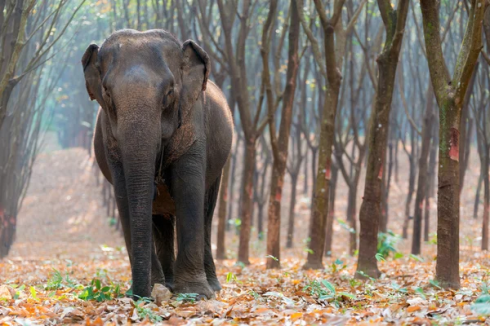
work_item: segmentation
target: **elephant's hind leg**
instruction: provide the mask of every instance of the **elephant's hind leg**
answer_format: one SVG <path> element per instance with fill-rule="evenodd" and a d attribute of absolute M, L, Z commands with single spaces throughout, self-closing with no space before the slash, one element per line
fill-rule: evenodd
<path fill-rule="evenodd" d="M 173 271 L 175 258 L 174 249 L 174 225 L 175 217 L 171 215 L 153 215 L 153 231 L 156 253 L 164 275 L 166 287 L 173 291 L 174 273 Z"/>
<path fill-rule="evenodd" d="M 211 244 L 211 235 L 212 223 L 213 215 L 216 204 L 220 186 L 221 175 L 215 182 L 208 190 L 206 194 L 205 211 L 205 243 L 204 264 L 206 275 L 207 280 L 211 288 L 215 291 L 220 291 L 221 287 L 220 283 L 217 278 L 216 274 L 216 270 L 213 258 Z"/>

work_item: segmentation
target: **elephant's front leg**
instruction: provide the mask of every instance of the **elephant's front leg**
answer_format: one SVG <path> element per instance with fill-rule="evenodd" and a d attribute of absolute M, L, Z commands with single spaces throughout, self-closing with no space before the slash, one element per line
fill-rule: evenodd
<path fill-rule="evenodd" d="M 204 208 L 205 186 L 205 150 L 201 149 L 195 144 L 188 153 L 172 164 L 171 171 L 171 190 L 176 206 L 176 213 L 178 248 L 177 258 L 175 263 L 174 278 L 174 292 L 181 293 L 197 293 L 210 299 L 214 294 L 207 281 L 204 266 L 204 249 L 205 245 L 204 236 Z"/>

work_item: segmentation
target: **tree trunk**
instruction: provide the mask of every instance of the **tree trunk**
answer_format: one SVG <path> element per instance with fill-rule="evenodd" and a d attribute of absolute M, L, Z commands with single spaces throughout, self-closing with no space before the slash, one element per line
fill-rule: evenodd
<path fill-rule="evenodd" d="M 399 181 L 399 171 L 398 152 L 398 138 L 395 138 L 394 153 L 394 169 L 395 173 L 394 174 L 394 179 L 397 184 Z"/>
<path fill-rule="evenodd" d="M 304 177 L 303 182 L 304 180 L 303 189 L 303 193 L 304 195 L 308 194 L 308 184 L 309 180 L 308 171 L 308 151 L 306 151 L 306 153 L 304 157 Z"/>
<path fill-rule="evenodd" d="M 478 181 L 478 184 L 475 196 L 474 207 L 473 213 L 473 217 L 476 219 L 478 216 L 478 211 L 481 193 L 481 189 L 483 181 L 482 172 L 481 170 L 481 174 Z"/>
<path fill-rule="evenodd" d="M 236 174 L 237 158 L 238 154 L 239 142 L 237 142 L 236 146 L 235 153 L 232 153 L 231 157 L 231 169 L 230 173 L 231 181 L 229 187 L 229 192 L 228 190 L 230 200 L 228 202 L 228 216 L 226 226 L 226 231 L 230 231 L 231 229 L 231 220 L 234 216 L 234 203 L 236 202 L 234 199 Z"/>
<path fill-rule="evenodd" d="M 459 270 L 459 236 L 460 218 L 459 205 L 460 201 L 459 192 L 459 158 L 461 111 L 463 103 L 472 74 L 481 51 L 482 23 L 485 10 L 485 5 L 478 1 L 474 1 L 468 14 L 467 27 L 454 69 L 454 73 L 452 77 L 447 68 L 442 49 L 442 42 L 440 34 L 439 10 L 437 5 L 434 1 L 422 0 L 420 2 L 423 20 L 424 36 L 431 80 L 440 111 L 439 148 L 438 193 L 437 257 L 436 270 L 436 279 L 442 287 L 458 289 L 460 285 Z"/>
<path fill-rule="evenodd" d="M 298 174 L 294 175 L 291 175 L 291 194 L 289 210 L 289 217 L 288 224 L 287 239 L 286 248 L 291 248 L 293 247 L 293 243 L 295 212 L 297 188 L 297 184 Z"/>
<path fill-rule="evenodd" d="M 389 151 L 388 152 L 388 157 L 389 161 L 388 168 L 388 174 L 385 169 L 383 172 L 382 187 L 381 192 L 382 190 L 381 214 L 380 228 L 381 232 L 387 232 L 387 228 L 389 217 L 389 208 L 388 206 L 389 194 L 391 183 L 392 172 L 393 166 L 393 147 L 391 143 L 388 146 Z"/>
<path fill-rule="evenodd" d="M 349 222 L 351 229 L 349 233 L 349 251 L 350 255 L 354 255 L 357 248 L 357 190 L 357 186 L 353 185 L 352 187 L 349 187 L 348 198 L 347 215 L 349 219 Z"/>
<path fill-rule="evenodd" d="M 387 34 L 383 50 L 377 60 L 379 69 L 378 82 L 375 103 L 371 115 L 368 139 L 368 145 L 369 151 L 367 161 L 364 195 L 360 211 L 360 239 L 358 261 L 356 277 L 362 277 L 360 271 L 372 277 L 379 277 L 380 273 L 378 269 L 376 257 L 379 225 L 381 213 L 380 209 L 381 197 L 381 186 L 384 162 L 386 156 L 387 134 L 394 86 L 399 54 L 408 10 L 408 0 L 400 0 L 396 12 L 390 6 L 386 7 L 384 1 L 378 0 L 379 6 Z"/>
<path fill-rule="evenodd" d="M 310 225 L 310 245 L 306 263 L 303 268 L 306 269 L 323 269 L 323 265 L 322 261 L 325 242 L 326 225 L 329 208 L 328 207 L 329 194 L 331 178 L 332 151 L 334 132 L 334 124 L 340 86 L 340 77 L 337 82 L 329 85 L 323 111 L 321 122 L 320 140 L 318 165 L 312 206 L 312 219 Z"/>
<path fill-rule="evenodd" d="M 424 206 L 424 241 L 427 242 L 429 241 L 430 225 L 430 202 L 431 198 L 429 194 L 429 190 L 427 186 L 426 193 L 426 194 Z"/>
<path fill-rule="evenodd" d="M 459 275 L 459 220 L 460 216 L 459 207 L 459 163 L 458 159 L 459 153 L 459 132 L 458 127 L 460 123 L 459 111 L 454 102 L 448 99 L 443 105 L 441 109 L 440 129 L 439 134 L 440 139 L 439 146 L 439 169 L 438 176 L 439 184 L 438 197 L 437 256 L 436 274 L 438 280 L 444 287 L 459 288 L 460 284 Z"/>
<path fill-rule="evenodd" d="M 269 198 L 267 240 L 267 255 L 275 257 L 276 259 L 268 257 L 266 267 L 269 268 L 280 268 L 280 239 L 281 217 L 281 208 L 282 192 L 287 161 L 290 134 L 298 68 L 299 66 L 299 54 L 298 56 L 300 21 L 299 23 L 298 11 L 295 4 L 295 0 L 290 0 L 290 23 L 288 41 L 288 61 L 286 75 L 286 85 L 284 91 L 282 111 L 279 134 L 277 137 L 273 125 L 274 121 L 269 120 L 269 126 L 274 157 L 272 172 L 270 196 Z M 267 95 L 269 99 L 270 91 Z"/>
<path fill-rule="evenodd" d="M 263 240 L 264 235 L 263 224 L 263 216 L 264 206 L 263 204 L 259 204 L 258 209 L 258 238 L 259 240 Z"/>
<path fill-rule="evenodd" d="M 459 171 L 460 185 L 460 194 L 464 185 L 465 174 L 468 166 L 470 151 L 470 144 L 472 133 L 472 121 L 469 115 L 470 108 L 469 107 L 471 96 L 475 82 L 478 69 L 478 63 L 474 70 L 465 96 L 463 105 L 462 110 L 459 153 L 460 161 Z"/>
<path fill-rule="evenodd" d="M 427 190 L 428 160 L 430 149 L 433 118 L 433 92 L 430 83 L 425 97 L 427 102 L 423 124 L 422 131 L 422 137 L 421 152 L 419 160 L 419 170 L 417 188 L 415 203 L 414 221 L 413 225 L 412 244 L 412 254 L 417 255 L 421 254 L 422 213 L 422 208 L 425 197 L 427 203 Z M 427 220 L 426 223 L 426 228 L 427 227 Z"/>
<path fill-rule="evenodd" d="M 220 193 L 219 196 L 218 223 L 217 240 L 216 259 L 226 259 L 225 233 L 226 227 L 227 207 L 227 203 L 229 198 L 228 194 L 229 188 L 228 189 L 231 163 L 231 157 L 229 157 L 225 165 L 222 176 Z"/>
<path fill-rule="evenodd" d="M 488 250 L 488 237 L 489 239 L 488 232 L 489 221 L 490 209 L 490 187 L 489 170 L 489 166 L 490 162 L 489 157 L 488 144 L 482 144 L 486 149 L 486 154 L 482 161 L 482 168 L 484 184 L 483 216 L 482 221 L 482 250 Z"/>
<path fill-rule="evenodd" d="M 334 165 L 332 168 L 332 172 L 331 185 L 329 202 L 329 211 L 327 219 L 326 233 L 325 240 L 325 249 L 324 256 L 329 258 L 332 254 L 333 227 L 333 224 L 335 216 L 335 202 L 336 192 L 338 177 L 338 168 Z"/>
<path fill-rule="evenodd" d="M 246 145 L 244 156 L 244 164 L 242 178 L 241 205 L 240 218 L 241 216 L 240 233 L 238 255 L 238 261 L 246 265 L 250 265 L 249 258 L 249 244 L 251 228 L 251 219 L 253 215 L 253 178 L 256 166 L 256 154 L 255 139 L 245 139 Z"/>
<path fill-rule="evenodd" d="M 314 185 L 314 195 L 312 199 L 312 212 L 310 226 L 310 243 L 307 257 L 307 261 L 303 267 L 305 269 L 323 269 L 323 254 L 325 247 L 325 241 L 327 222 L 327 218 L 329 214 L 329 194 L 331 182 L 332 154 L 334 141 L 335 121 L 340 91 L 342 77 L 341 72 L 342 67 L 343 53 L 337 53 L 337 47 L 341 44 L 345 44 L 345 31 L 343 31 L 341 20 L 341 14 L 343 3 L 334 5 L 334 12 L 332 20 L 327 20 L 322 3 L 315 0 L 316 11 L 320 13 L 320 20 L 323 28 L 324 38 L 325 61 L 327 81 L 327 86 L 325 99 L 321 116 L 318 165 Z"/>
<path fill-rule="evenodd" d="M 429 168 L 427 186 L 427 193 L 425 207 L 424 219 L 425 223 L 424 230 L 424 241 L 429 241 L 430 225 L 430 201 L 434 198 L 435 194 L 435 179 L 437 163 L 438 137 L 438 115 L 436 110 L 434 114 L 433 124 L 431 128 L 431 145 L 429 161 Z"/>
<path fill-rule="evenodd" d="M 310 196 L 311 200 L 310 209 L 309 230 L 311 229 L 311 224 L 313 220 L 313 214 L 314 210 L 313 203 L 313 199 L 315 195 L 316 175 L 316 171 L 317 161 L 318 163 L 317 155 L 318 149 L 312 150 L 311 170 L 312 180 L 311 194 Z"/>
<path fill-rule="evenodd" d="M 416 173 L 415 164 L 415 154 L 412 146 L 412 152 L 409 158 L 410 163 L 409 176 L 409 186 L 405 204 L 405 216 L 402 231 L 402 235 L 403 239 L 408 239 L 408 232 L 409 222 L 411 218 L 410 213 L 410 208 L 413 196 L 415 185 L 415 177 Z"/>

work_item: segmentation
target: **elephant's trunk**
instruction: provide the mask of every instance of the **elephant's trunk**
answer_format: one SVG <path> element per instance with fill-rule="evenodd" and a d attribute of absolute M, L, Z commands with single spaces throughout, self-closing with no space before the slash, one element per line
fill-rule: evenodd
<path fill-rule="evenodd" d="M 139 121 L 133 120 L 124 127 L 117 129 L 121 139 L 124 172 L 126 184 L 130 217 L 132 270 L 133 288 L 133 296 L 150 297 L 151 291 L 151 275 L 152 235 L 152 206 L 155 169 L 155 161 L 159 144 L 158 132 L 159 128 L 155 123 L 158 119 L 148 120 L 143 118 Z M 127 124 L 119 124 L 119 126 Z"/>

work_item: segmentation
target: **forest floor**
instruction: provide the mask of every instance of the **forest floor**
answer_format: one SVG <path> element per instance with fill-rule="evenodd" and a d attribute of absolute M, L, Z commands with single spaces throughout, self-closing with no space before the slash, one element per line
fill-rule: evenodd
<path fill-rule="evenodd" d="M 302 271 L 306 252 L 305 237 L 308 217 L 307 200 L 299 200 L 295 249 L 283 249 L 280 270 L 265 270 L 265 241 L 257 240 L 256 233 L 251 245 L 251 266 L 237 265 L 234 259 L 237 238 L 234 232 L 227 232 L 228 255 L 231 259 L 217 262 L 217 270 L 223 289 L 213 300 L 195 302 L 192 295 L 165 296 L 160 304 L 141 300 L 135 303 L 122 295 L 129 288 L 130 276 L 129 263 L 120 233 L 110 223 L 100 200 L 100 191 L 92 162 L 82 148 L 40 154 L 34 168 L 32 180 L 19 217 L 16 241 L 8 257 L 0 261 L 0 325 L 33 325 L 78 324 L 94 325 L 140 323 L 225 325 L 230 324 L 342 325 L 359 324 L 478 324 L 488 322 L 484 316 L 490 313 L 490 297 L 486 286 L 490 272 L 490 255 L 479 251 L 480 219 L 474 219 L 465 213 L 474 195 L 476 168 L 469 170 L 462 202 L 461 271 L 461 290 L 442 290 L 434 280 L 435 266 L 435 244 L 425 242 L 422 256 L 409 255 L 410 240 L 403 240 L 396 236 L 389 237 L 387 244 L 397 248 L 386 261 L 380 261 L 381 279 L 355 280 L 356 257 L 347 255 L 348 233 L 340 217 L 335 223 L 335 237 L 332 257 L 325 259 L 325 269 L 320 271 Z M 403 210 L 405 183 L 394 184 L 390 201 L 390 223 L 399 234 Z M 339 194 L 337 206 L 341 217 L 346 197 L 341 190 Z M 405 175 L 401 174 L 399 180 L 406 180 Z"/>

